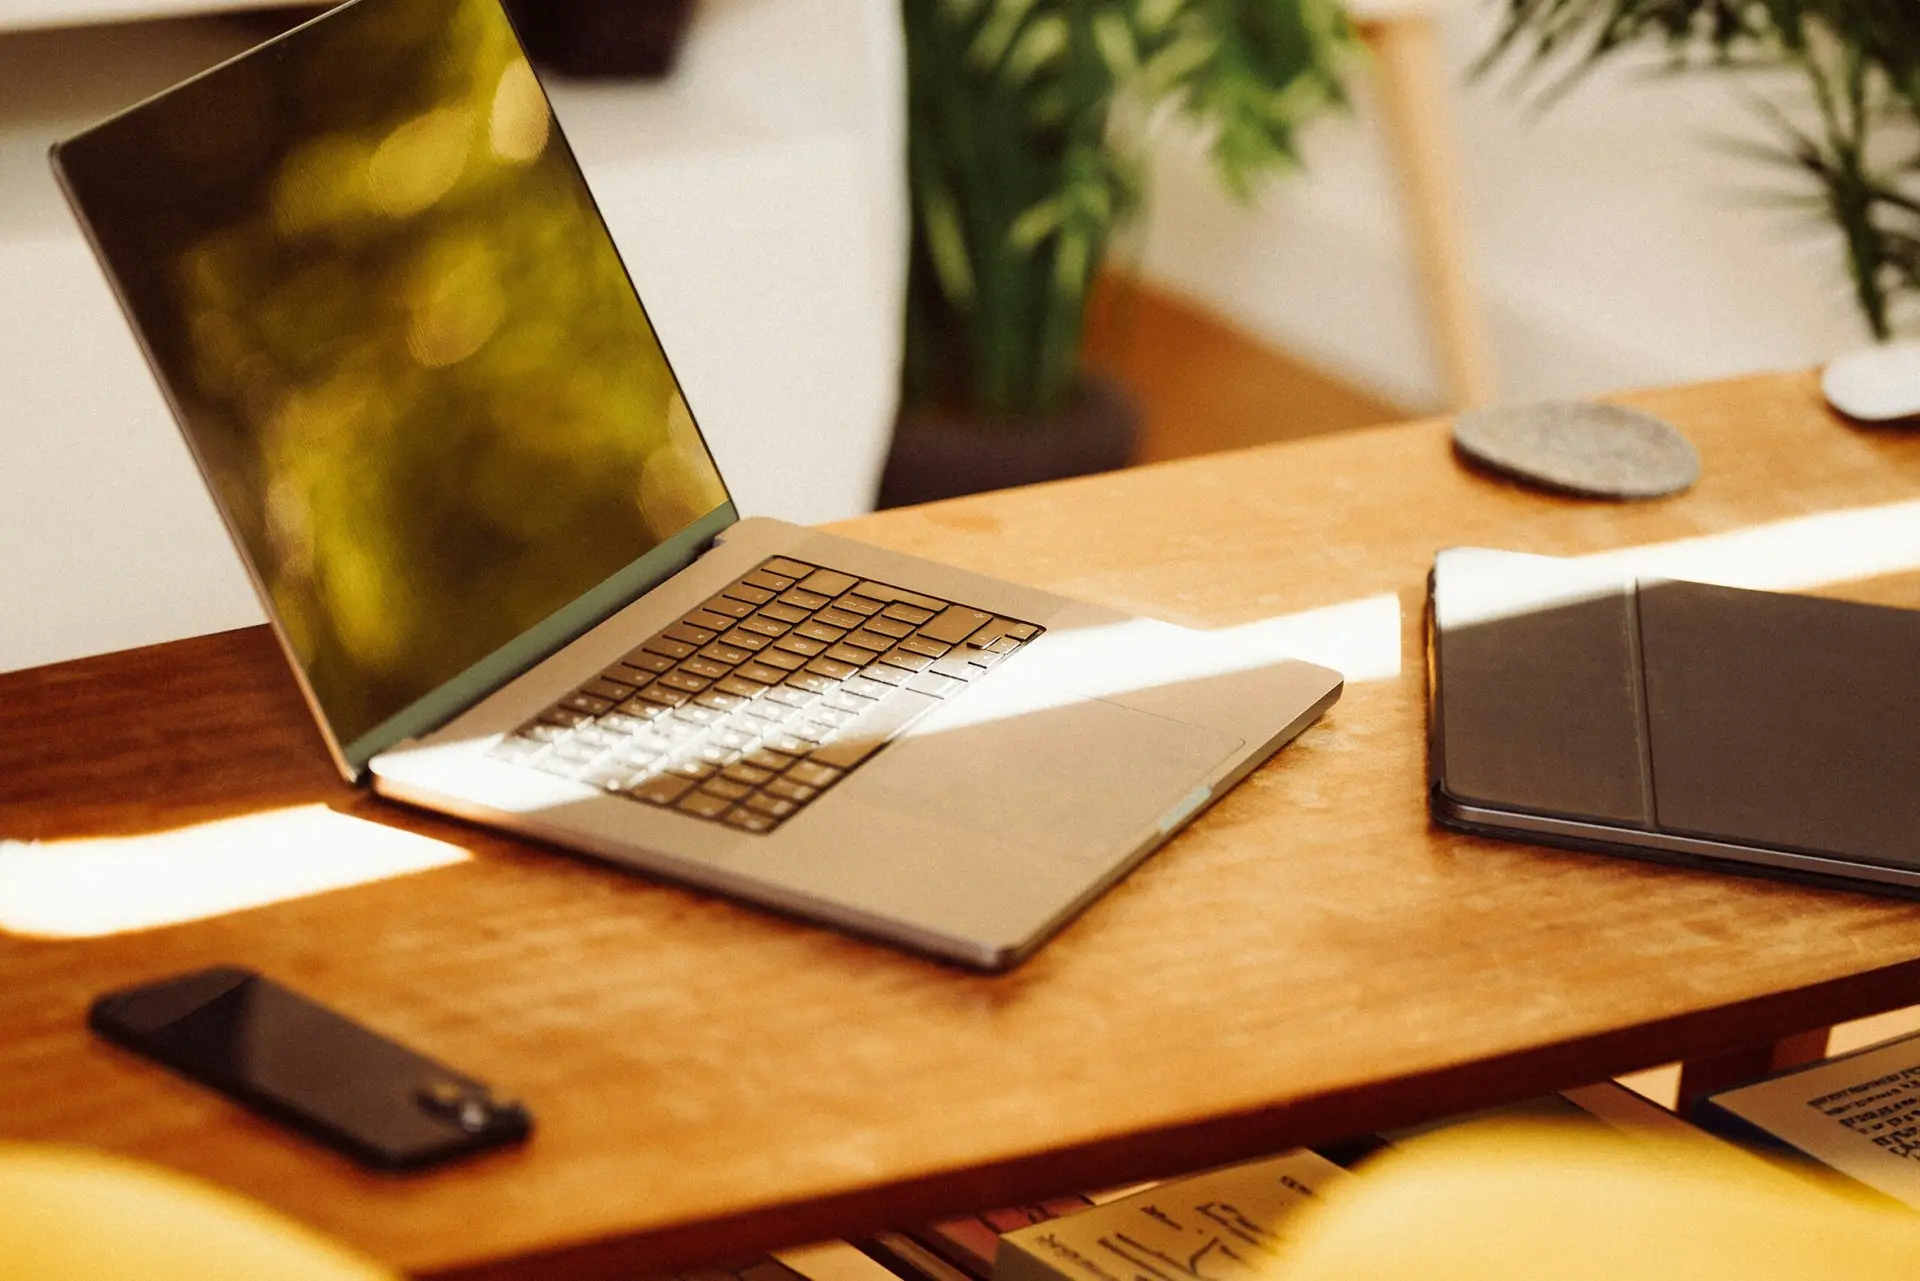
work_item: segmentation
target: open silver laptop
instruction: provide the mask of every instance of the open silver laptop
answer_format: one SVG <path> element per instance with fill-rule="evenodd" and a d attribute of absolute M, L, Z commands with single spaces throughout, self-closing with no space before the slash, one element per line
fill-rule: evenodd
<path fill-rule="evenodd" d="M 355 0 L 58 146 L 53 164 L 126 310 L 248 568 L 341 773 L 382 793 L 983 968 L 1011 965 L 1336 699 L 1338 674 L 1296 661 L 1245 668 L 1192 662 L 1180 630 L 772 520 L 739 519 L 541 88 L 496 0 Z"/>

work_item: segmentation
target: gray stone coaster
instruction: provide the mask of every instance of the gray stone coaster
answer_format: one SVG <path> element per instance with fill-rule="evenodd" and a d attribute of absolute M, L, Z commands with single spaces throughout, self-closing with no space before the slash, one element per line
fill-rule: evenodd
<path fill-rule="evenodd" d="M 1555 491 L 1582 496 L 1621 499 L 1649 499 L 1678 493 L 1692 486 L 1699 477 L 1699 457 L 1690 443 L 1670 424 L 1652 415 L 1616 406 L 1569 401 L 1482 408 L 1461 413 L 1452 431 L 1456 448 L 1465 458 L 1514 479 Z"/>

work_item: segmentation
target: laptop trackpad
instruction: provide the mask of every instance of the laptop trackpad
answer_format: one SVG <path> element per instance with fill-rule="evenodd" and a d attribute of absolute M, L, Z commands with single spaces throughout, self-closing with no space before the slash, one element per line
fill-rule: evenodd
<path fill-rule="evenodd" d="M 951 830 L 974 830 L 1031 851 L 1086 861 L 1108 860 L 1132 846 L 1242 745 L 1240 738 L 1095 699 L 1081 697 L 1015 710 L 996 700 L 990 717 L 968 709 L 968 702 L 991 687 L 983 685 L 914 727 L 908 737 L 890 744 L 846 783 L 862 802 Z"/>

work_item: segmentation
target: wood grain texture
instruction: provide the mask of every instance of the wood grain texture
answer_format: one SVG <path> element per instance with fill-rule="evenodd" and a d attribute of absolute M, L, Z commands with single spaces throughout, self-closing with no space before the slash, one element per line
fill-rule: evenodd
<path fill-rule="evenodd" d="M 358 796 L 337 782 L 269 638 L 253 630 L 0 677 L 0 835 L 46 838 L 144 830 L 254 809 L 319 800 L 465 846 L 470 863 L 189 924 L 80 942 L 0 938 L 0 1137 L 80 1142 L 155 1160 L 236 1187 L 412 1273 L 441 1276 L 618 1277 L 1078 1187 L 1111 1185 L 1777 1039 L 1914 1000 L 1920 977 L 1920 905 L 1477 840 L 1433 830 L 1423 808 L 1423 680 L 1416 642 L 1424 575 L 1437 548 L 1461 543 L 1565 554 L 1694 536 L 1816 512 L 1920 497 L 1920 437 L 1852 430 L 1827 416 L 1810 376 L 1779 376 L 1626 398 L 1680 423 L 1702 449 L 1705 478 L 1684 498 L 1631 507 L 1547 498 L 1460 469 L 1440 421 L 1376 429 L 863 518 L 840 528 L 871 541 L 1195 626 L 1216 627 L 1392 592 L 1403 604 L 1401 674 L 1352 686 L 1334 710 L 1013 974 L 982 978 Z M 218 960 L 252 965 L 528 1098 L 540 1127 L 529 1147 L 416 1179 L 373 1178 L 87 1036 L 82 1013 L 96 991 Z M 1860 592 L 1920 602 L 1912 575 Z"/>

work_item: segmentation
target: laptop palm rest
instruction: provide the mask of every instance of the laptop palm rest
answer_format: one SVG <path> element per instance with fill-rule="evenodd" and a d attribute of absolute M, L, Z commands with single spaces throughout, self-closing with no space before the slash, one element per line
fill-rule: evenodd
<path fill-rule="evenodd" d="M 978 709 L 961 700 L 921 724 L 856 777 L 850 790 L 863 806 L 915 816 L 918 821 L 1016 843 L 1030 857 L 1063 858 L 1077 862 L 1114 859 L 1126 837 L 1147 834 L 1243 745 L 1231 735 L 1092 698 L 1056 695 L 1049 703 L 1012 714 L 993 714 L 1008 704 L 982 697 Z M 972 694 L 990 694 L 986 685 Z"/>

